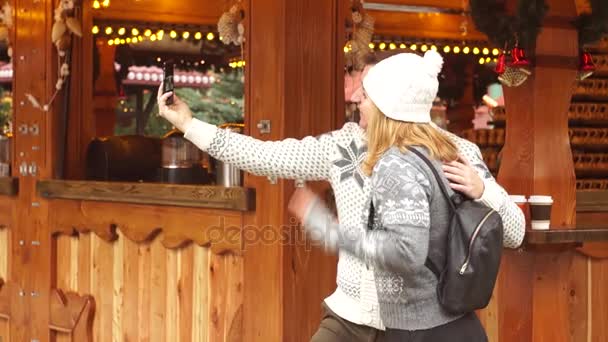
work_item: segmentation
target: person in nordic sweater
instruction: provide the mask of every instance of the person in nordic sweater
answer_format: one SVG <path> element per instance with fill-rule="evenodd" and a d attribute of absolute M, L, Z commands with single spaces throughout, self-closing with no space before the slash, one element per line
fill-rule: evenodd
<path fill-rule="evenodd" d="M 327 180 L 334 190 L 339 222 L 346 226 L 358 226 L 367 221 L 364 216 L 371 192 L 371 179 L 363 172 L 362 165 L 367 153 L 367 144 L 365 136 L 365 124 L 347 123 L 341 129 L 315 137 L 306 137 L 302 139 L 287 139 L 280 141 L 263 141 L 222 129 L 193 118 L 188 106 L 175 95 L 173 105 L 168 106 L 165 101 L 172 93 L 163 94 L 161 85 L 158 98 L 159 114 L 185 133 L 185 137 L 215 158 L 257 175 L 280 178 L 308 180 Z M 339 250 L 337 290 L 323 301 L 327 309 L 339 317 L 349 329 L 366 334 L 374 334 L 385 329 L 379 310 L 378 294 L 373 265 L 368 265 L 347 250 Z M 504 246 L 510 248 L 516 248 L 521 244 L 525 230 L 523 213 L 509 198 L 506 192 L 495 181 L 482 160 L 479 147 L 450 133 L 434 127 L 456 145 L 460 154 L 471 166 L 460 164 L 460 170 L 452 170 L 455 176 L 451 185 L 464 186 L 463 192 L 477 190 L 471 196 L 499 212 L 504 224 Z M 406 86 L 407 77 L 401 83 L 389 85 L 395 87 Z M 473 186 L 480 178 L 481 186 Z M 348 341 L 359 341 L 353 337 Z M 392 284 L 379 284 L 383 286 Z"/>
<path fill-rule="evenodd" d="M 290 204 L 290 209 L 304 224 L 311 238 L 323 242 L 329 250 L 349 253 L 366 266 L 373 268 L 381 322 L 387 328 L 385 332 L 375 331 L 376 339 L 396 341 L 442 341 L 465 342 L 487 341 L 485 333 L 474 312 L 463 315 L 450 314 L 441 307 L 436 293 L 437 279 L 433 272 L 424 265 L 428 255 L 437 265 L 445 264 L 445 255 L 429 255 L 430 240 L 440 250 L 446 249 L 450 212 L 450 208 L 432 171 L 423 160 L 408 150 L 408 146 L 414 148 L 434 161 L 436 170 L 441 170 L 442 164 L 458 160 L 458 148 L 450 139 L 432 126 L 430 112 L 438 87 L 437 76 L 444 61 L 438 53 L 430 51 L 423 58 L 415 54 L 403 53 L 387 58 L 371 68 L 363 81 L 363 94 L 360 106 L 361 115 L 369 121 L 366 132 L 368 151 L 362 165 L 363 174 L 370 177 L 370 192 L 362 213 L 363 221 L 357 225 L 348 225 L 337 221 L 333 215 L 311 191 L 304 189 L 297 192 Z M 326 316 L 312 341 L 352 341 L 347 323 L 341 322 L 341 317 L 327 309 Z M 391 87 L 390 85 L 408 78 L 407 87 Z M 373 213 L 370 225 L 366 224 L 371 208 Z M 448 185 L 448 180 L 444 177 L 443 182 Z"/>

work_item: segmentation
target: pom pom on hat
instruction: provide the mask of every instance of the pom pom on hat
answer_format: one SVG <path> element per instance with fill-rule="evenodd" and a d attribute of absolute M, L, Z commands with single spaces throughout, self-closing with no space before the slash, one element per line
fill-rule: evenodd
<path fill-rule="evenodd" d="M 438 81 L 437 76 L 441 70 L 443 63 L 443 59 L 436 51 L 427 51 L 423 57 L 410 53 L 403 53 L 395 55 L 381 61 L 370 69 L 363 81 L 363 87 L 369 98 L 380 110 L 383 114 L 392 119 L 405 122 L 424 123 L 431 123 L 430 112 L 438 90 Z"/>
<path fill-rule="evenodd" d="M 424 62 L 427 69 L 431 76 L 437 77 L 442 69 L 443 63 L 443 59 L 441 55 L 437 52 L 432 50 L 428 50 L 424 55 Z"/>

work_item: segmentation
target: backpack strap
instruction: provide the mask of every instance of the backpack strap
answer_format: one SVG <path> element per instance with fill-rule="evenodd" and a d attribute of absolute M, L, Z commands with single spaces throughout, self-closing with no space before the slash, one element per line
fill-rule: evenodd
<path fill-rule="evenodd" d="M 452 212 L 456 212 L 456 208 L 454 202 L 449 194 L 447 189 L 441 177 L 438 173 L 431 161 L 422 153 L 410 146 L 407 146 L 408 150 L 409 150 L 423 160 L 431 170 L 436 179 L 437 183 L 438 183 L 442 193 L 448 202 Z"/>
<path fill-rule="evenodd" d="M 446 187 L 442 179 L 432 163 L 425 155 L 414 148 L 409 146 L 407 146 L 408 149 L 426 163 L 431 170 L 444 196 L 449 204 L 452 213 L 456 213 L 456 208 L 454 202 L 450 196 Z M 425 261 L 425 265 L 436 277 L 439 280 L 441 276 L 441 271 L 428 256 Z M 447 229 L 451 229 L 450 225 Z M 449 237 L 449 230 L 448 235 Z"/>

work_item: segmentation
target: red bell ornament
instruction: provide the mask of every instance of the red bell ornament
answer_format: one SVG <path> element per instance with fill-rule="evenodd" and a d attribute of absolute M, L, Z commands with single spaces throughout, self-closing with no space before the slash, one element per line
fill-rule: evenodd
<path fill-rule="evenodd" d="M 524 49 L 518 47 L 514 47 L 512 50 L 511 55 L 511 61 L 510 66 L 515 67 L 527 67 L 531 64 L 530 63 L 525 54 L 525 53 Z"/>
<path fill-rule="evenodd" d="M 498 75 L 502 75 L 506 70 L 506 57 L 503 51 L 503 53 L 500 54 L 497 60 L 495 71 Z"/>

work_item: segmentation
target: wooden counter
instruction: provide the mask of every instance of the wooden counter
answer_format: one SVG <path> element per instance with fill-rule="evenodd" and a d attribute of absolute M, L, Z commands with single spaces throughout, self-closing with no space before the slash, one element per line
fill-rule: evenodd
<path fill-rule="evenodd" d="M 0 177 L 0 195 L 2 195 L 15 196 L 18 192 L 18 180 L 17 178 L 5 177 Z"/>
<path fill-rule="evenodd" d="M 40 196 L 50 199 L 75 199 L 80 200 L 160 205 L 246 211 L 255 210 L 255 189 L 238 187 L 202 186 L 194 185 L 180 185 L 153 183 L 131 183 L 109 182 L 79 181 L 45 180 L 37 181 L 37 191 Z"/>

